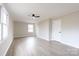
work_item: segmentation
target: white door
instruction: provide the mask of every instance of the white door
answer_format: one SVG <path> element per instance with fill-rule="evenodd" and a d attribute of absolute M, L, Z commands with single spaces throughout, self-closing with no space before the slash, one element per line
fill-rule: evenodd
<path fill-rule="evenodd" d="M 59 19 L 57 20 L 53 20 L 52 25 L 52 40 L 55 40 L 60 41 L 61 39 L 61 20 Z"/>

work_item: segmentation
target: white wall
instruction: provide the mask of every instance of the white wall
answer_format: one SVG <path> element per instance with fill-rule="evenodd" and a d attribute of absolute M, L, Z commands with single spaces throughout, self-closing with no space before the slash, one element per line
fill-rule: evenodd
<path fill-rule="evenodd" d="M 54 25 L 50 26 L 51 25 L 51 22 L 49 20 L 40 21 L 40 22 L 36 23 L 35 27 L 36 26 L 36 35 L 38 38 L 42 38 L 42 39 L 49 40 L 51 39 L 51 40 L 56 40 L 56 41 L 59 41 L 65 44 L 72 46 L 73 47 L 79 48 L 79 12 L 76 12 L 76 13 L 72 13 L 73 14 L 65 15 L 65 16 L 57 18 L 56 20 L 60 20 L 61 22 L 60 22 L 61 24 L 60 24 L 61 26 L 58 25 L 58 27 L 60 27 L 58 33 L 61 32 L 61 36 L 59 36 L 60 37 L 60 39 L 55 39 L 53 38 L 54 36 L 52 36 L 52 39 L 51 39 L 51 36 L 53 34 L 53 27 L 52 27 Z M 54 23 L 52 22 L 52 24 Z M 53 22 L 53 19 L 52 19 Z M 60 29 L 62 29 L 60 30 Z M 55 20 L 55 19 L 54 20 Z M 51 28 L 52 27 L 52 28 Z M 52 31 L 51 31 L 52 30 Z M 51 34 L 52 33 L 52 34 Z M 58 34 L 59 35 L 59 34 Z"/>
<path fill-rule="evenodd" d="M 28 24 L 30 23 L 19 22 L 15 21 L 17 22 L 14 22 L 14 37 L 16 38 L 17 37 L 21 37 L 30 36 L 34 36 L 34 32 L 32 33 L 33 32 L 28 32 Z"/>
<path fill-rule="evenodd" d="M 53 40 L 59 41 L 65 44 L 69 45 L 73 47 L 79 48 L 79 12 L 78 12 L 71 14 L 61 17 L 55 20 L 59 20 L 60 18 L 61 22 L 61 27 L 60 25 L 61 31 L 61 38 L 60 39 L 56 39 L 52 38 L 52 40 L 55 39 Z M 54 21 L 54 20 L 53 19 L 53 21 Z M 53 25 L 53 22 L 52 23 Z M 52 26 L 52 28 L 53 28 L 53 27 Z M 52 29 L 52 31 L 53 31 L 53 30 Z M 52 34 L 53 34 L 53 33 L 52 32 Z"/>
<path fill-rule="evenodd" d="M 0 7 L 0 31 L 1 29 L 1 5 Z M 1 30 L 0 32 L 0 41 L 1 39 Z"/>
<path fill-rule="evenodd" d="M 61 17 L 62 23 L 62 42 L 69 45 L 79 48 L 79 12 L 69 15 L 65 16 L 62 18 Z"/>
<path fill-rule="evenodd" d="M 8 31 L 8 35 L 6 39 L 1 41 L 0 42 L 0 56 L 2 56 L 6 55 L 7 52 L 13 40 L 13 22 L 11 18 L 9 18 L 8 28 L 9 30 Z"/>
<path fill-rule="evenodd" d="M 43 20 L 45 21 L 41 21 L 36 24 L 36 36 L 39 38 L 44 39 L 49 41 L 49 20 Z"/>
<path fill-rule="evenodd" d="M 62 21 L 60 22 L 61 24 L 60 25 L 62 26 L 57 25 L 60 27 L 58 33 L 60 32 L 61 32 L 61 36 L 58 37 L 61 39 L 56 39 L 56 41 L 59 41 L 65 44 L 69 45 L 73 47 L 79 48 L 79 12 L 75 12 L 77 13 L 74 13 L 67 15 L 64 16 L 56 19 L 57 20 L 58 20 Z M 46 40 L 50 40 L 51 38 L 51 32 L 53 34 L 53 28 L 52 26 L 54 25 L 50 26 L 51 24 L 50 20 L 45 20 L 43 21 L 38 22 L 35 26 L 36 26 L 36 34 L 38 38 L 41 38 Z M 53 37 L 55 36 L 52 36 L 52 41 L 54 39 L 55 40 Z M 56 20 L 55 19 L 53 20 L 52 18 L 52 21 Z M 54 22 L 52 22 L 52 23 L 53 23 Z M 51 29 L 51 27 L 52 27 L 52 28 Z M 60 29 L 61 29 L 61 30 L 60 31 Z M 60 34 L 58 34 L 58 35 L 59 35 Z M 52 31 L 51 31 L 51 30 L 52 30 Z"/>

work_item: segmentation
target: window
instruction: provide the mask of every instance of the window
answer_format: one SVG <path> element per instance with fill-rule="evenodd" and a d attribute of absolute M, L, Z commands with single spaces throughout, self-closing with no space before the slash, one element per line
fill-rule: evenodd
<path fill-rule="evenodd" d="M 2 39 L 3 40 L 7 38 L 8 34 L 8 30 L 7 19 L 7 14 L 5 8 L 2 7 L 1 10 L 1 16 L 0 29 L 0 37 L 1 35 L 0 40 Z"/>
<path fill-rule="evenodd" d="M 33 24 L 28 24 L 28 32 L 33 32 Z"/>

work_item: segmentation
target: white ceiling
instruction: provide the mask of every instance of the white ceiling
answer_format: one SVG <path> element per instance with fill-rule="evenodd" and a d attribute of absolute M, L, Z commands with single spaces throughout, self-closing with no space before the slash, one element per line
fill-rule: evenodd
<path fill-rule="evenodd" d="M 36 22 L 42 20 L 44 20 L 50 18 L 56 18 L 70 13 L 74 12 L 79 11 L 79 4 L 75 3 L 70 4 L 72 3 L 68 4 L 69 3 L 7 3 L 3 5 L 7 6 L 6 7 L 8 11 L 14 20 L 17 21 L 29 22 L 33 22 L 31 23 Z M 40 18 L 36 19 L 32 19 L 31 14 L 34 13 L 40 15 Z"/>

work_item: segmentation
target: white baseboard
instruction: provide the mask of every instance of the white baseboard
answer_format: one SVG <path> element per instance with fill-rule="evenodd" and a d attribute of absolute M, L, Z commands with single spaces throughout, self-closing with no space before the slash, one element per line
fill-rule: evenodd
<path fill-rule="evenodd" d="M 13 41 L 13 39 L 12 39 L 9 44 L 3 56 L 7 56 L 6 55 Z"/>

